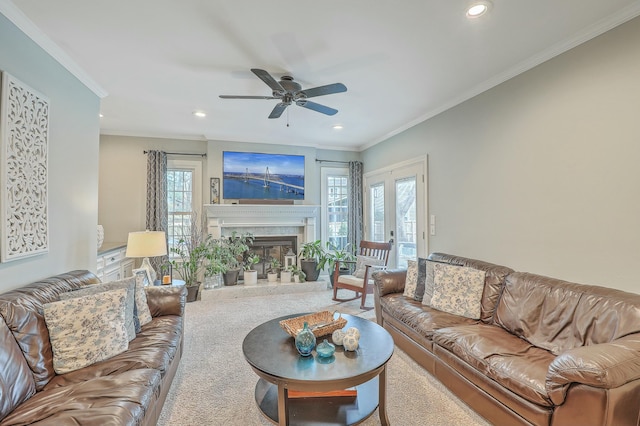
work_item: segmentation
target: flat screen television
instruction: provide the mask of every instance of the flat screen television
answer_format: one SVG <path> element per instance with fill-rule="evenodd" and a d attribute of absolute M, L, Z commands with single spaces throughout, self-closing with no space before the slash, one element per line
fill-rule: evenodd
<path fill-rule="evenodd" d="M 304 200 L 305 161 L 303 155 L 270 154 L 260 153 L 223 151 L 223 199 L 285 200 Z"/>

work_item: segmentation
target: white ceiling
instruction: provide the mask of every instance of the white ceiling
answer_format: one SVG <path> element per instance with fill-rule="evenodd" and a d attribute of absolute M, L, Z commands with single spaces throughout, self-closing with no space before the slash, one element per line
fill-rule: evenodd
<path fill-rule="evenodd" d="M 55 0 L 0 0 L 6 6 L 17 6 L 53 43 L 50 52 L 60 48 L 70 67 L 79 66 L 77 73 L 98 94 L 105 95 L 101 104 L 101 133 L 106 134 L 287 144 L 324 148 L 361 150 L 375 144 L 640 14 L 640 0 L 493 0 L 489 14 L 470 21 L 464 13 L 471 0 L 327 0 L 323 1 L 257 0 L 117 0 L 107 1 Z M 312 99 L 340 111 L 331 117 L 293 105 L 278 119 L 267 119 L 277 100 L 223 100 L 219 94 L 271 96 L 271 89 L 249 71 L 261 67 L 277 79 L 288 73 L 306 88 L 341 82 L 349 91 Z M 206 111 L 207 118 L 196 118 L 192 113 L 196 110 Z M 337 123 L 345 127 L 338 132 L 331 127 Z"/>

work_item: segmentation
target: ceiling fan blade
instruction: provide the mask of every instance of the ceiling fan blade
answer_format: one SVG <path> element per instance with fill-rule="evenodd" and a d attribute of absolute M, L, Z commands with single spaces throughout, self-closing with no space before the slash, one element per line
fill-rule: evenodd
<path fill-rule="evenodd" d="M 279 118 L 287 107 L 288 105 L 287 103 L 279 102 L 274 108 L 268 118 L 270 119 Z"/>
<path fill-rule="evenodd" d="M 273 91 L 283 93 L 287 91 L 266 71 L 261 69 L 251 69 L 252 72 L 273 90 Z"/>
<path fill-rule="evenodd" d="M 280 98 L 265 96 L 249 96 L 229 95 L 219 95 L 220 98 L 227 99 L 268 99 L 266 100 L 274 99 L 278 99 Z"/>
<path fill-rule="evenodd" d="M 337 114 L 338 110 L 313 102 L 305 100 L 301 100 L 296 102 L 297 105 L 305 108 L 331 116 Z"/>
<path fill-rule="evenodd" d="M 305 89 L 299 92 L 303 94 L 308 98 L 325 95 L 343 92 L 348 91 L 345 85 L 341 83 L 335 83 L 329 85 L 321 86 L 309 89 Z"/>

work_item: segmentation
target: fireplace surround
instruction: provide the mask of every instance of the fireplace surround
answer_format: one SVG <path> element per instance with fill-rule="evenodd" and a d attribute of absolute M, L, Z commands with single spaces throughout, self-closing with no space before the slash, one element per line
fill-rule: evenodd
<path fill-rule="evenodd" d="M 295 241 L 294 251 L 306 242 L 317 240 L 316 231 L 316 224 L 320 206 L 314 205 L 305 205 L 219 204 L 209 204 L 204 206 L 207 222 L 207 232 L 214 238 L 228 237 L 235 231 L 239 233 L 251 232 L 254 237 L 275 241 L 281 239 L 276 237 L 286 237 L 290 241 Z"/>

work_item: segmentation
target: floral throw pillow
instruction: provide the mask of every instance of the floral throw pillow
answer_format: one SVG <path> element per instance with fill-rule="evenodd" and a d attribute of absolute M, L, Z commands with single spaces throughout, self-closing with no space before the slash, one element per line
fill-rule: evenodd
<path fill-rule="evenodd" d="M 467 267 L 436 263 L 434 266 L 434 287 L 433 296 L 431 300 L 431 306 L 436 309 L 453 314 L 462 316 L 473 319 L 479 319 L 481 312 L 481 301 L 484 285 L 486 272 Z"/>
<path fill-rule="evenodd" d="M 410 298 L 414 297 L 417 284 L 418 274 L 418 262 L 415 260 L 408 260 L 407 262 L 408 264 L 407 273 L 405 281 L 405 285 L 403 295 Z"/>
<path fill-rule="evenodd" d="M 44 304 L 43 308 L 45 321 L 49 333 L 53 354 L 53 368 L 58 375 L 77 370 L 112 357 L 127 350 L 129 342 L 125 322 L 125 310 L 127 294 L 127 289 L 119 289 L 86 296 Z"/>
<path fill-rule="evenodd" d="M 127 296 L 125 310 L 125 324 L 127 331 L 129 341 L 133 340 L 136 336 L 135 317 L 135 277 L 131 277 L 125 280 L 91 285 L 76 290 L 59 294 L 60 300 L 65 300 L 73 298 L 80 297 L 101 292 L 110 291 L 123 288 L 127 289 Z"/>

